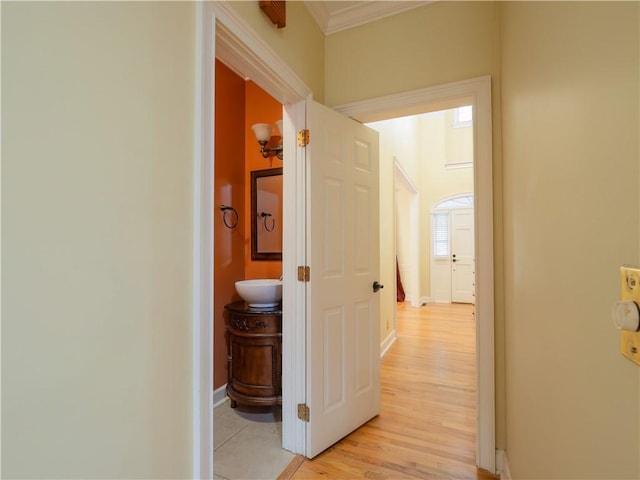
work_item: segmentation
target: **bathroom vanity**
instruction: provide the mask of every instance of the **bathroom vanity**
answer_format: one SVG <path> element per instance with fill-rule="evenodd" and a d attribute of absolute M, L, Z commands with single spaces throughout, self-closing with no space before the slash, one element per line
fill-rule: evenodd
<path fill-rule="evenodd" d="M 254 406 L 262 406 L 281 405 L 281 363 L 282 315 L 280 306 L 265 309 L 251 308 L 243 301 L 225 305 L 225 315 L 228 373 L 228 381 L 226 390 L 232 408 L 236 407 L 237 403 Z"/>

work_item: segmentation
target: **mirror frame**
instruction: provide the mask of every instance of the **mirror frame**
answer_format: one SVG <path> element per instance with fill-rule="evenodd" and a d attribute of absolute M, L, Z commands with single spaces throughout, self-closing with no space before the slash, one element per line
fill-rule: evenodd
<path fill-rule="evenodd" d="M 259 178 L 281 175 L 283 174 L 283 167 L 274 168 L 251 171 L 251 259 L 254 260 L 282 261 L 282 252 L 259 252 L 257 246 L 257 182 Z"/>

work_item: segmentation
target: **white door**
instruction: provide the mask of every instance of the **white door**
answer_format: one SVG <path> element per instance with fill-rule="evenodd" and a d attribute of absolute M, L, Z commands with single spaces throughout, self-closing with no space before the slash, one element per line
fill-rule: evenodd
<path fill-rule="evenodd" d="M 373 283 L 379 280 L 379 206 L 378 133 L 320 104 L 309 102 L 308 119 L 310 142 L 307 148 L 308 189 L 307 198 L 307 255 L 311 281 L 307 285 L 307 404 L 310 414 L 306 439 L 306 456 L 312 458 L 378 414 L 380 407 L 380 389 L 379 294 L 373 292 Z"/>
<path fill-rule="evenodd" d="M 463 303 L 474 303 L 475 268 L 474 247 L 474 216 L 473 209 L 451 209 L 451 280 L 452 302 Z"/>

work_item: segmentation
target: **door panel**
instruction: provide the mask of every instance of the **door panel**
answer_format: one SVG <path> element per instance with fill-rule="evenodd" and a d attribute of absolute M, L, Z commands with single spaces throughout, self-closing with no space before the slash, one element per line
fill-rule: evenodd
<path fill-rule="evenodd" d="M 367 236 L 371 234 L 371 226 L 369 220 L 369 212 L 371 200 L 371 193 L 368 189 L 361 186 L 356 186 L 354 190 L 354 241 L 353 246 L 355 274 L 364 275 L 368 274 L 371 267 L 370 262 L 371 254 L 370 249 L 371 245 Z"/>
<path fill-rule="evenodd" d="M 344 343 L 345 317 L 343 309 L 339 308 L 325 310 L 324 323 L 324 335 L 323 342 L 325 350 L 323 353 L 324 365 L 324 383 L 323 387 L 324 393 L 324 410 L 330 411 L 342 404 L 345 398 L 344 378 L 345 366 L 345 360 L 344 355 L 345 347 Z M 332 351 L 327 351 L 331 347 Z"/>
<path fill-rule="evenodd" d="M 452 269 L 451 274 L 452 296 L 452 301 L 460 303 L 474 303 L 475 266 L 474 239 L 474 216 L 473 209 L 451 209 L 451 237 Z"/>
<path fill-rule="evenodd" d="M 343 182 L 332 178 L 324 178 L 322 182 L 323 193 L 322 204 L 324 207 L 321 218 L 323 219 L 322 237 L 323 239 L 323 260 L 322 264 L 324 270 L 322 275 L 326 278 L 333 277 L 338 278 L 344 276 L 344 242 L 341 234 L 341 230 L 345 215 L 343 210 L 344 206 Z"/>
<path fill-rule="evenodd" d="M 373 370 L 371 367 L 373 351 L 372 346 L 372 335 L 370 318 L 371 314 L 369 303 L 364 302 L 356 305 L 355 325 L 356 329 L 355 335 L 356 343 L 355 359 L 356 383 L 356 395 L 360 395 L 365 394 L 368 389 L 372 387 L 373 383 Z"/>
<path fill-rule="evenodd" d="M 379 218 L 378 133 L 319 104 L 310 101 L 308 112 L 310 144 L 306 147 L 308 180 L 307 205 L 307 256 L 312 275 L 307 286 L 307 402 L 310 412 L 310 420 L 307 426 L 306 457 L 313 457 L 379 413 L 380 401 L 379 376 L 379 295 L 372 291 L 373 282 L 379 280 Z"/>
<path fill-rule="evenodd" d="M 432 301 L 435 303 L 451 303 L 452 296 L 451 291 L 451 287 L 452 283 L 451 279 L 452 271 L 452 264 L 451 259 L 447 257 L 448 258 L 432 258 L 431 264 L 432 270 L 431 276 L 432 280 Z"/>

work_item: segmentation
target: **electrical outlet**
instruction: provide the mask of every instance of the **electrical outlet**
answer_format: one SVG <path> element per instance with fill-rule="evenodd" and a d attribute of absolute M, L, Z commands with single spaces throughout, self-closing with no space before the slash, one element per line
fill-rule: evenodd
<path fill-rule="evenodd" d="M 620 270 L 620 299 L 623 301 L 634 301 L 636 305 L 640 305 L 640 268 L 622 266 Z M 640 331 L 631 331 L 622 329 L 621 332 L 621 353 L 636 364 L 640 365 Z"/>

